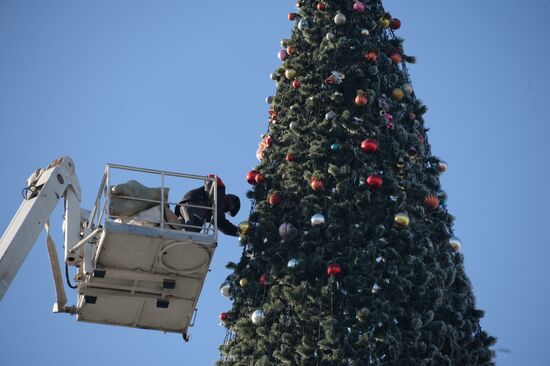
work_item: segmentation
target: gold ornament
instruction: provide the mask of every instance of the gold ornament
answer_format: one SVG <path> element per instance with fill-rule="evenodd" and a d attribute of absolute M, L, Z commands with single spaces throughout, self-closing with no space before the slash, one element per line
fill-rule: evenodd
<path fill-rule="evenodd" d="M 242 278 L 239 282 L 240 286 L 243 287 L 247 286 L 248 284 L 248 280 L 246 278 Z"/>
<path fill-rule="evenodd" d="M 250 233 L 251 227 L 250 223 L 247 221 L 242 221 L 238 226 L 238 234 L 241 236 L 246 236 Z"/>
<path fill-rule="evenodd" d="M 402 100 L 404 96 L 404 92 L 403 91 L 401 88 L 394 88 L 392 92 L 392 98 L 397 101 L 401 101 Z"/>
<path fill-rule="evenodd" d="M 462 245 L 460 239 L 455 237 L 453 237 L 449 239 L 449 243 L 453 250 L 458 252 L 459 251 L 460 251 Z"/>
<path fill-rule="evenodd" d="M 396 214 L 394 218 L 394 221 L 396 225 L 404 227 L 408 226 L 410 222 L 410 219 L 407 213 L 401 212 L 397 214 Z"/>
<path fill-rule="evenodd" d="M 288 80 L 292 80 L 295 79 L 297 73 L 296 70 L 292 69 L 287 69 L 285 72 L 285 76 Z"/>
<path fill-rule="evenodd" d="M 387 18 L 383 17 L 379 19 L 379 21 L 380 25 L 384 28 L 387 28 L 390 24 L 390 20 Z"/>

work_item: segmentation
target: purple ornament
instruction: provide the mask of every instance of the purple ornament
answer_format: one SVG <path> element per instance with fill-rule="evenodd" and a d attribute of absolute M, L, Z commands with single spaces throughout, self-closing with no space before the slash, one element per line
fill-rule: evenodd
<path fill-rule="evenodd" d="M 282 50 L 280 50 L 278 54 L 278 58 L 282 61 L 285 61 L 288 57 L 289 56 L 286 50 L 284 49 Z"/>
<path fill-rule="evenodd" d="M 353 11 L 360 13 L 364 12 L 365 10 L 365 4 L 363 2 L 357 1 L 353 4 Z"/>

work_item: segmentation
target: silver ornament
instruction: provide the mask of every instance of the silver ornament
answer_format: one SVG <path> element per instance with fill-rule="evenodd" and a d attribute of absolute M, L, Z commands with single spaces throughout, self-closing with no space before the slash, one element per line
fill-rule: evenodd
<path fill-rule="evenodd" d="M 325 37 L 326 39 L 327 40 L 331 42 L 335 40 L 334 39 L 337 37 L 333 34 L 335 33 L 330 32 L 328 33 L 327 33 Z"/>
<path fill-rule="evenodd" d="M 413 91 L 413 88 L 411 84 L 407 83 L 402 86 L 402 90 L 406 93 L 405 94 L 409 96 L 412 95 Z"/>
<path fill-rule="evenodd" d="M 274 81 L 278 79 L 277 75 L 275 73 L 271 73 L 270 75 L 270 79 Z"/>
<path fill-rule="evenodd" d="M 370 34 L 369 30 L 365 29 L 364 28 L 361 32 L 361 35 L 365 37 L 368 37 Z"/>
<path fill-rule="evenodd" d="M 252 323 L 256 325 L 259 325 L 263 323 L 265 319 L 265 315 L 263 311 L 264 310 L 259 309 L 255 311 L 254 312 L 251 316 Z"/>
<path fill-rule="evenodd" d="M 289 129 L 290 127 L 291 131 L 295 132 L 299 132 L 299 127 L 300 127 L 298 122 L 294 121 L 289 124 Z"/>
<path fill-rule="evenodd" d="M 279 235 L 283 238 L 292 237 L 297 231 L 295 227 L 290 223 L 284 223 L 280 225 L 279 230 Z"/>
<path fill-rule="evenodd" d="M 311 223 L 313 226 L 322 225 L 325 223 L 325 218 L 322 214 L 318 213 L 319 214 L 316 214 L 311 217 Z"/>
<path fill-rule="evenodd" d="M 453 237 L 449 239 L 449 243 L 452 249 L 458 252 L 459 251 L 460 251 L 462 245 L 460 239 L 456 237 Z"/>
<path fill-rule="evenodd" d="M 299 259 L 293 258 L 288 261 L 287 266 L 289 268 L 295 268 L 299 263 Z"/>
<path fill-rule="evenodd" d="M 327 121 L 331 121 L 332 120 L 336 117 L 336 113 L 332 111 L 331 111 L 327 113 L 326 112 L 325 118 Z"/>
<path fill-rule="evenodd" d="M 334 23 L 337 25 L 341 25 L 345 24 L 347 20 L 344 14 L 338 12 L 334 18 Z"/>
<path fill-rule="evenodd" d="M 310 22 L 308 19 L 304 18 L 305 19 L 301 19 L 298 23 L 298 28 L 302 31 L 309 29 L 311 27 Z"/>
<path fill-rule="evenodd" d="M 223 283 L 220 288 L 220 292 L 222 296 L 227 297 L 229 297 L 230 289 L 230 285 L 227 283 Z"/>
<path fill-rule="evenodd" d="M 267 104 L 272 104 L 273 100 L 273 96 L 267 96 L 265 100 Z"/>

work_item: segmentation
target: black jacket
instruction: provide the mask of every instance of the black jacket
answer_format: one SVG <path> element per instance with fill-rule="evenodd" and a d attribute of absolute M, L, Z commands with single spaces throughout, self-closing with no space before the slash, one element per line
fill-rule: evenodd
<path fill-rule="evenodd" d="M 217 223 L 219 231 L 227 235 L 234 236 L 238 236 L 238 231 L 237 226 L 233 225 L 225 216 L 225 214 L 228 209 L 225 202 L 225 187 L 218 187 L 218 192 Z M 213 199 L 210 199 L 209 195 L 204 186 L 197 188 L 189 191 L 183 196 L 179 202 L 179 204 L 188 204 L 202 206 L 213 206 Z M 195 215 L 201 216 L 203 222 L 211 222 L 213 215 L 211 215 L 211 210 L 203 209 L 195 209 L 194 211 Z M 173 211 L 181 218 L 180 205 L 177 205 Z"/>

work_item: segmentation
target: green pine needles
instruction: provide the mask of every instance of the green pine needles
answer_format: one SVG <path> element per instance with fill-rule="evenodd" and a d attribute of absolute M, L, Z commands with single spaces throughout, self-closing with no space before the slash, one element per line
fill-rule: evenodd
<path fill-rule="evenodd" d="M 270 99 L 270 127 L 258 151 L 261 162 L 247 178 L 254 188 L 248 193 L 254 204 L 249 220 L 250 230 L 242 227 L 243 254 L 239 262 L 227 265 L 234 272 L 226 279 L 233 305 L 224 323 L 228 330 L 218 365 L 262 366 L 267 365 L 492 365 L 494 354 L 490 347 L 496 340 L 479 328 L 483 312 L 477 309 L 469 280 L 465 274 L 459 240 L 453 237 L 453 218 L 447 211 L 438 176 L 447 169 L 447 165 L 431 154 L 423 118 L 426 108 L 415 96 L 405 65 L 415 59 L 405 54 L 402 40 L 394 35 L 401 23 L 385 11 L 379 0 L 327 0 L 322 2 L 302 0 L 288 17 L 295 25 L 290 39 L 282 41 L 281 65 L 271 77 L 277 82 L 277 94 Z"/>

